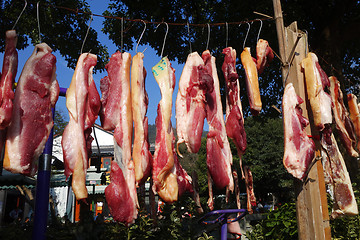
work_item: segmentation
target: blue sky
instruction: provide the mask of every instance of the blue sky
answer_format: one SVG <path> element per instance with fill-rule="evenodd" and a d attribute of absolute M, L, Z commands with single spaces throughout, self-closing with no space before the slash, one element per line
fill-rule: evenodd
<path fill-rule="evenodd" d="M 161 58 L 155 52 L 151 47 L 144 45 L 138 45 L 138 51 L 141 52 L 145 50 L 144 55 L 144 66 L 147 72 L 146 83 L 146 89 L 148 93 L 149 99 L 148 111 L 147 115 L 149 119 L 149 124 L 155 124 L 156 113 L 158 102 L 160 101 L 161 97 L 160 91 L 158 85 L 151 72 L 151 68 L 159 62 Z M 74 70 L 70 68 L 67 68 L 67 63 L 64 58 L 57 52 L 53 52 L 57 59 L 57 77 L 60 87 L 67 88 L 70 84 Z M 107 48 L 110 56 L 118 49 L 101 30 L 102 28 L 102 23 L 104 19 L 101 17 L 94 16 L 90 27 L 94 28 L 97 31 L 99 39 Z M 179 64 L 172 60 L 172 66 L 175 70 L 176 80 L 176 85 L 173 96 L 173 102 L 172 125 L 176 127 L 175 110 L 175 102 L 178 89 L 178 84 L 184 64 Z M 18 51 L 19 57 L 19 63 L 16 81 L 17 81 L 21 73 L 23 66 L 34 50 L 34 46 L 30 46 L 24 50 Z M 109 1 L 107 0 L 99 1 L 93 0 L 89 0 L 91 11 L 95 14 L 102 14 L 107 8 Z M 68 112 L 65 105 L 66 99 L 60 96 L 56 106 L 56 110 L 61 110 L 64 114 L 67 121 L 68 119 Z M 107 75 L 106 71 L 94 74 L 94 80 L 101 97 L 100 86 L 100 79 Z M 3 53 L 0 53 L 0 66 L 2 66 L 3 60 Z M 136 42 L 133 49 L 130 53 L 134 57 L 136 53 L 135 50 Z M 209 128 L 208 127 L 205 120 L 205 129 Z M 133 36 L 137 40 L 140 36 Z M 96 123 L 100 124 L 99 117 Z M 162 46 L 162 42 L 158 44 Z M 169 30 L 171 32 L 171 25 Z"/>

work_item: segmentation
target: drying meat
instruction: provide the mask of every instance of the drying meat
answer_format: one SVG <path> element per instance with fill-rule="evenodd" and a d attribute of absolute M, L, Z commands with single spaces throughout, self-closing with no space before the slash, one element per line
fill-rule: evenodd
<path fill-rule="evenodd" d="M 257 67 L 255 62 L 251 56 L 250 48 L 246 47 L 241 54 L 241 60 L 243 67 L 245 71 L 245 76 L 247 93 L 249 101 L 250 109 L 251 113 L 255 116 L 257 116 L 260 112 L 262 108 L 262 104 L 261 100 L 259 87 L 258 76 Z"/>
<path fill-rule="evenodd" d="M 353 157 L 358 157 L 359 155 L 357 151 L 355 150 L 356 146 L 356 142 L 355 131 L 354 126 L 349 116 L 349 114 L 344 104 L 343 99 L 343 94 L 340 87 L 340 84 L 336 77 L 329 77 L 330 83 L 330 91 L 333 103 L 332 108 L 336 125 L 336 129 L 338 130 L 342 144 L 343 144 L 348 154 Z"/>
<path fill-rule="evenodd" d="M 269 45 L 267 41 L 262 39 L 259 39 L 257 43 L 256 49 L 257 59 L 256 63 L 257 65 L 258 74 L 260 74 L 263 72 L 265 67 L 269 65 L 269 63 L 273 60 L 274 56 L 273 52 Z"/>
<path fill-rule="evenodd" d="M 136 183 L 139 184 L 145 181 L 150 176 L 151 172 L 152 156 L 149 150 L 150 146 L 148 136 L 148 119 L 146 116 L 148 105 L 148 97 L 147 93 L 145 89 L 145 85 L 146 71 L 143 65 L 144 54 L 140 52 L 133 57 L 131 72 L 131 89 L 132 111 L 133 118 L 134 124 L 134 129 L 133 158 L 135 169 L 135 175 Z"/>
<path fill-rule="evenodd" d="M 255 207 L 256 205 L 256 200 L 253 187 L 253 179 L 252 174 L 249 167 L 248 166 L 244 166 L 244 169 L 245 181 L 247 196 L 247 209 L 249 213 L 252 213 L 252 207 Z"/>
<path fill-rule="evenodd" d="M 177 177 L 178 189 L 178 197 L 181 197 L 183 193 L 188 192 L 193 193 L 192 180 L 192 179 L 182 167 L 177 157 L 177 155 L 175 151 L 175 148 L 172 149 L 174 149 L 173 152 L 175 163 L 176 173 Z M 175 137 L 173 140 L 175 141 Z"/>
<path fill-rule="evenodd" d="M 173 143 L 174 135 L 171 123 L 172 96 L 175 85 L 175 71 L 172 67 L 167 57 L 163 57 L 159 63 L 152 68 L 153 74 L 160 88 L 162 98 L 158 104 L 157 115 L 155 122 L 156 128 L 156 132 L 155 151 L 153 161 L 153 175 L 154 187 L 163 201 L 170 203 L 178 200 L 178 185 L 175 165 L 174 142 Z"/>
<path fill-rule="evenodd" d="M 62 138 L 62 145 L 64 160 L 66 178 L 72 173 L 72 188 L 76 197 L 78 200 L 87 198 L 88 195 L 85 183 L 86 183 L 86 173 L 88 166 L 88 160 L 91 153 L 91 143 L 93 139 L 91 136 L 91 128 L 97 118 L 100 107 L 100 97 L 93 80 L 92 71 L 97 62 L 97 56 L 89 53 L 83 53 L 79 57 L 73 77 L 69 87 L 66 93 L 66 106 L 69 112 L 69 124 L 65 127 Z"/>
<path fill-rule="evenodd" d="M 324 129 L 326 124 L 332 124 L 332 111 L 331 113 L 332 101 L 331 96 L 327 92 L 323 91 L 330 86 L 329 80 L 324 72 L 319 65 L 317 56 L 313 53 L 309 53 L 307 57 L 303 59 L 301 64 L 305 75 L 307 93 L 310 103 L 314 120 L 314 124 L 320 132 Z"/>
<path fill-rule="evenodd" d="M 292 83 L 288 83 L 285 88 L 282 105 L 283 111 L 284 139 L 284 154 L 283 163 L 288 172 L 298 179 L 303 180 L 306 174 L 308 168 L 314 157 L 315 153 L 315 145 L 313 141 L 308 137 L 305 131 L 305 127 L 310 123 L 306 118 L 302 116 L 302 110 L 299 106 L 303 101 L 296 93 Z"/>
<path fill-rule="evenodd" d="M 232 156 L 226 132 L 223 114 L 220 92 L 219 81 L 217 74 L 215 62 L 215 57 L 211 56 L 210 52 L 207 49 L 202 55 L 205 65 L 204 74 L 207 74 L 213 82 L 213 90 L 206 93 L 206 116 L 209 127 L 209 131 L 207 135 L 207 143 L 206 147 L 207 151 L 207 164 L 209 172 L 217 188 L 221 189 L 226 187 L 233 192 L 234 185 L 231 168 L 232 162 Z"/>
<path fill-rule="evenodd" d="M 225 123 L 227 136 L 231 138 L 235 144 L 237 148 L 238 153 L 240 157 L 240 167 L 242 171 L 242 165 L 241 157 L 244 153 L 246 148 L 246 135 L 244 127 L 244 121 L 240 96 L 240 87 L 238 77 L 236 70 L 236 50 L 230 47 L 223 49 L 223 54 L 225 54 L 224 62 L 222 66 L 222 70 L 224 75 L 226 87 L 226 116 Z M 244 176 L 243 172 L 242 172 L 243 178 Z"/>
<path fill-rule="evenodd" d="M 51 108 L 55 107 L 59 94 L 59 87 L 56 78 L 56 57 L 51 53 L 52 49 L 45 43 L 35 45 L 35 50 L 25 64 L 18 82 L 13 104 L 12 119 L 7 131 L 4 161 L 4 168 L 14 173 L 19 173 L 32 176 L 37 172 L 37 161 L 44 148 L 49 135 L 53 126 L 53 121 Z"/>
<path fill-rule="evenodd" d="M 115 155 L 114 160 L 111 164 L 111 172 L 110 176 L 111 184 L 105 189 L 105 194 L 111 213 L 115 220 L 128 224 L 132 224 L 137 216 L 137 208 L 138 202 L 135 181 L 135 174 L 134 163 L 131 158 L 132 130 L 132 107 L 130 87 L 130 73 L 131 55 L 128 53 L 122 53 L 118 51 L 111 56 L 109 63 L 105 67 L 109 75 L 101 80 L 102 99 L 101 100 L 102 106 L 100 115 L 103 128 L 106 130 L 114 130 L 114 149 Z"/>
<path fill-rule="evenodd" d="M 13 84 L 14 84 L 17 71 L 18 61 L 18 54 L 16 50 L 17 39 L 17 35 L 15 30 L 6 31 L 6 38 L 5 43 L 6 41 L 5 49 L 3 65 L 2 69 L 2 73 L 0 81 L 0 130 L 4 129 L 9 126 L 11 120 L 13 105 L 14 93 L 13 88 Z"/>
<path fill-rule="evenodd" d="M 356 136 L 358 140 L 357 145 L 357 149 L 360 153 L 360 117 L 359 106 L 357 103 L 357 97 L 353 94 L 348 94 L 347 97 L 350 115 L 350 118 L 354 126 Z"/>
<path fill-rule="evenodd" d="M 333 218 L 342 215 L 358 215 L 358 209 L 356 201 L 352 187 L 349 175 L 343 158 L 339 150 L 335 139 L 332 133 L 331 135 L 331 145 L 323 138 L 321 139 L 322 151 L 322 156 L 326 179 L 327 183 L 330 187 L 334 199 L 334 203 L 333 210 L 331 216 Z"/>
<path fill-rule="evenodd" d="M 211 82 L 206 74 L 203 74 L 204 63 L 197 51 L 189 54 L 179 81 L 179 88 L 176 101 L 176 127 L 178 139 L 177 146 L 185 141 L 188 150 L 193 153 L 197 153 L 199 151 L 201 144 L 201 140 L 205 116 L 205 93 L 212 88 Z"/>

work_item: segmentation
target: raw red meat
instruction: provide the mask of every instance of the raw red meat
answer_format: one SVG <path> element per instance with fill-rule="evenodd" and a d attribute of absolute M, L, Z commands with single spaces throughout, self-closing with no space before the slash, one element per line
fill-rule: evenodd
<path fill-rule="evenodd" d="M 237 148 L 240 159 L 240 167 L 242 170 L 242 164 L 241 157 L 244 153 L 246 148 L 246 133 L 244 127 L 244 121 L 240 96 L 240 87 L 238 77 L 236 70 L 236 50 L 230 47 L 223 49 L 223 54 L 225 54 L 224 62 L 222 66 L 222 70 L 224 75 L 226 87 L 226 116 L 225 123 L 227 136 L 231 138 L 235 144 Z M 242 173 L 244 178 L 243 171 Z"/>
<path fill-rule="evenodd" d="M 250 48 L 246 47 L 241 54 L 241 60 L 243 67 L 245 71 L 245 76 L 247 93 L 249 101 L 250 106 L 250 110 L 253 115 L 256 116 L 259 114 L 262 108 L 262 104 L 260 94 L 257 68 L 256 64 L 251 56 Z"/>
<path fill-rule="evenodd" d="M 252 174 L 249 167 L 248 166 L 244 166 L 245 181 L 247 196 L 247 209 L 249 213 L 253 213 L 252 208 L 256 206 L 256 200 L 253 187 L 253 179 Z"/>
<path fill-rule="evenodd" d="M 343 99 L 343 95 L 340 86 L 340 84 L 336 77 L 329 77 L 330 83 L 330 91 L 333 104 L 332 107 L 333 112 L 336 125 L 336 129 L 338 130 L 340 137 L 341 141 L 347 152 L 350 156 L 355 157 L 360 156 L 356 150 L 356 142 L 355 131 L 354 126 L 349 116 L 349 114 L 344 104 Z"/>
<path fill-rule="evenodd" d="M 134 124 L 134 134 L 133 153 L 132 155 L 135 167 L 135 178 L 138 185 L 145 181 L 151 175 L 152 156 L 149 150 L 150 146 L 148 136 L 148 119 L 146 116 L 148 105 L 148 97 L 147 93 L 145 89 L 145 85 L 146 71 L 143 65 L 143 60 L 144 56 L 143 53 L 139 52 L 133 58 L 131 70 L 131 90 L 132 108 L 132 112 Z"/>
<path fill-rule="evenodd" d="M 256 49 L 257 59 L 257 66 L 258 74 L 261 74 L 266 66 L 268 66 L 271 61 L 273 60 L 274 56 L 273 52 L 269 45 L 267 41 L 262 39 L 259 39 L 257 43 Z"/>
<path fill-rule="evenodd" d="M 102 124 L 105 130 L 114 130 L 114 160 L 111 164 L 111 172 L 110 176 L 111 184 L 105 189 L 105 196 L 109 206 L 111 213 L 115 220 L 128 224 L 133 223 L 137 216 L 137 211 L 138 203 L 135 180 L 135 169 L 133 160 L 131 158 L 132 132 L 133 123 L 132 120 L 132 107 L 130 87 L 130 73 L 131 55 L 128 53 L 122 53 L 118 51 L 110 58 L 109 62 L 105 67 L 108 73 L 108 77 L 101 79 L 101 90 L 103 96 L 101 100 L 102 106 L 100 115 Z"/>
<path fill-rule="evenodd" d="M 349 106 L 350 118 L 354 126 L 356 136 L 358 140 L 357 145 L 357 149 L 360 153 L 360 117 L 359 106 L 357 102 L 357 98 L 353 93 L 352 95 L 351 93 L 347 95 L 348 105 Z"/>
<path fill-rule="evenodd" d="M 11 120 L 13 105 L 14 93 L 13 88 L 13 84 L 14 84 L 17 71 L 18 61 L 18 54 L 16 50 L 17 39 L 17 35 L 15 30 L 6 31 L 6 38 L 5 43 L 6 41 L 5 49 L 3 65 L 2 69 L 2 73 L 0 81 L 0 130 L 4 129 L 9 126 Z"/>
<path fill-rule="evenodd" d="M 205 93 L 213 87 L 211 82 L 206 74 L 203 74 L 204 64 L 203 60 L 197 52 L 189 54 L 179 81 L 179 88 L 176 101 L 176 126 L 178 141 L 177 146 L 185 141 L 188 150 L 193 153 L 197 153 L 199 151 L 201 144 L 201 139 L 205 116 Z"/>
<path fill-rule="evenodd" d="M 53 125 L 53 121 L 51 108 L 55 106 L 59 93 L 59 87 L 57 82 L 55 73 L 56 67 L 56 57 L 52 54 L 52 50 L 46 43 L 42 43 L 35 46 L 34 52 L 26 62 L 19 79 L 13 104 L 12 119 L 7 131 L 4 161 L 4 168 L 14 173 L 19 173 L 32 176 L 37 172 L 37 161 L 44 148 Z"/>
<path fill-rule="evenodd" d="M 79 57 L 71 83 L 66 93 L 66 105 L 69 112 L 69 123 L 65 128 L 62 137 L 62 145 L 64 160 L 66 178 L 72 173 L 72 188 L 76 197 L 78 200 L 87 198 L 88 195 L 86 187 L 86 174 L 88 166 L 88 159 L 91 154 L 91 143 L 93 139 L 91 136 L 91 128 L 97 118 L 100 107 L 100 98 L 93 80 L 92 71 L 97 62 L 97 56 L 89 53 L 83 53 Z"/>
<path fill-rule="evenodd" d="M 296 93 L 292 83 L 286 85 L 284 92 L 282 105 L 283 111 L 284 139 L 284 154 L 283 163 L 288 172 L 298 179 L 303 180 L 306 174 L 308 168 L 314 157 L 315 153 L 315 145 L 312 139 L 309 138 L 306 133 L 305 128 L 309 123 L 309 122 L 306 118 L 302 116 L 302 110 L 299 106 L 303 101 Z"/>
<path fill-rule="evenodd" d="M 215 62 L 215 57 L 211 56 L 209 51 L 205 50 L 202 55 L 205 65 L 204 72 L 213 82 L 213 90 L 206 92 L 206 116 L 209 126 L 209 131 L 207 135 L 207 163 L 208 169 L 216 187 L 220 189 L 226 187 L 233 192 L 234 185 L 231 168 L 232 162 L 232 156 L 226 132 L 223 114 L 220 92 L 219 82 Z"/>
<path fill-rule="evenodd" d="M 331 195 L 334 199 L 333 211 L 330 217 L 335 218 L 341 215 L 358 215 L 358 209 L 356 201 L 352 187 L 349 175 L 343 158 L 339 150 L 335 139 L 332 133 L 331 135 L 331 145 L 323 138 L 321 139 L 322 151 L 322 157 L 325 174 L 326 178 L 325 177 L 326 182 L 330 188 Z"/>

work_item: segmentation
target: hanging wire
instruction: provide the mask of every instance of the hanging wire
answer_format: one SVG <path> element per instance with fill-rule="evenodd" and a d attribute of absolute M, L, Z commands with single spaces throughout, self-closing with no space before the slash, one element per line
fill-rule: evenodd
<path fill-rule="evenodd" d="M 166 24 L 166 28 L 167 27 L 163 42 L 163 44 L 161 54 L 161 59 L 163 56 L 163 52 L 167 36 L 169 29 L 169 27 L 167 23 L 165 22 L 162 23 Z M 161 23 L 157 25 L 154 31 L 155 32 L 156 32 L 158 28 L 161 24 Z"/>
<path fill-rule="evenodd" d="M 144 33 L 146 29 L 146 22 L 142 20 L 141 20 L 144 24 L 144 28 L 140 36 L 136 46 L 135 52 L 138 53 L 137 49 L 141 39 L 142 39 Z"/>
<path fill-rule="evenodd" d="M 226 43 L 225 48 L 227 48 L 228 44 L 228 24 L 227 21 L 225 27 L 226 25 Z"/>
<path fill-rule="evenodd" d="M 191 54 L 192 52 L 191 40 L 190 33 L 189 22 L 187 22 L 187 27 L 189 40 L 190 52 Z"/>
<path fill-rule="evenodd" d="M 124 18 L 121 18 L 121 51 L 120 51 L 122 54 L 123 46 L 123 26 Z"/>
<path fill-rule="evenodd" d="M 27 6 L 27 1 L 25 0 L 25 4 L 22 10 L 15 23 L 12 28 L 13 31 L 15 27 L 23 13 Z"/>
<path fill-rule="evenodd" d="M 260 41 L 259 40 L 260 33 L 262 29 L 263 23 L 261 19 L 257 19 L 259 20 L 261 24 L 260 25 L 259 31 L 257 37 L 257 41 L 256 42 Z"/>
<path fill-rule="evenodd" d="M 243 44 L 243 50 L 245 48 L 245 44 L 250 30 L 251 25 L 250 27 L 250 23 L 247 22 L 248 26 L 248 28 Z M 239 26 L 240 28 L 241 23 Z"/>
<path fill-rule="evenodd" d="M 209 43 L 210 39 L 210 26 L 211 25 L 207 24 L 208 28 L 208 37 L 207 41 L 206 50 L 208 50 Z"/>
<path fill-rule="evenodd" d="M 82 44 L 81 51 L 81 55 L 83 52 L 83 48 L 89 32 L 92 20 L 93 20 L 93 16 L 92 14 L 90 20 L 87 31 Z"/>
<path fill-rule="evenodd" d="M 37 19 L 38 25 L 39 39 L 40 44 L 41 42 L 41 33 L 40 28 L 39 13 L 39 2 L 37 2 Z"/>

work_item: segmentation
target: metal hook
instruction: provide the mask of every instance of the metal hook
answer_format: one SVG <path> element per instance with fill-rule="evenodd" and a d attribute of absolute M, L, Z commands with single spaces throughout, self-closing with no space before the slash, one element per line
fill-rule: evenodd
<path fill-rule="evenodd" d="M 41 42 L 41 33 L 40 29 L 39 16 L 39 2 L 37 2 L 37 19 L 38 25 L 39 39 L 40 44 Z"/>
<path fill-rule="evenodd" d="M 136 47 L 135 52 L 138 53 L 137 49 L 140 41 L 143 36 L 144 33 L 146 29 L 146 22 L 142 20 L 141 20 L 144 24 L 144 28 L 137 43 Z"/>
<path fill-rule="evenodd" d="M 210 39 L 210 27 L 209 23 L 207 23 L 208 27 L 208 36 L 206 50 L 208 50 L 209 43 Z"/>
<path fill-rule="evenodd" d="M 243 50 L 245 48 L 245 44 L 248 36 L 249 30 L 250 32 L 250 26 L 251 28 L 250 23 L 247 22 L 248 26 L 248 28 L 243 44 Z M 241 25 L 240 23 L 239 28 Z"/>
<path fill-rule="evenodd" d="M 81 50 L 81 54 L 82 54 L 84 45 L 87 37 L 88 35 L 92 20 L 93 20 L 93 14 L 91 14 L 91 18 L 89 23 L 87 31 L 82 44 Z"/>
<path fill-rule="evenodd" d="M 259 20 L 261 24 L 259 30 L 257 37 L 257 43 L 259 40 L 260 33 L 262 29 L 263 23 L 261 19 L 257 19 L 255 20 Z"/>
<path fill-rule="evenodd" d="M 226 43 L 225 48 L 227 48 L 228 44 L 228 23 L 227 22 L 225 23 L 226 29 Z"/>
<path fill-rule="evenodd" d="M 120 51 L 122 54 L 123 44 L 123 26 L 124 18 L 121 18 L 121 51 Z"/>
<path fill-rule="evenodd" d="M 190 33 L 189 22 L 187 22 L 187 27 L 189 40 L 190 52 L 191 53 L 192 53 L 192 49 L 191 42 Z"/>
<path fill-rule="evenodd" d="M 161 59 L 163 56 L 163 52 L 167 36 L 169 28 L 168 24 L 166 22 L 162 22 L 167 25 L 165 26 L 167 27 L 163 42 L 163 44 L 161 54 Z M 158 28 L 162 23 L 159 24 L 157 25 L 154 31 L 155 32 L 156 32 Z"/>
<path fill-rule="evenodd" d="M 305 47 L 306 45 L 305 52 L 305 56 L 307 56 L 310 46 L 309 41 L 308 31 L 306 29 L 304 30 L 306 34 L 306 42 Z"/>
<path fill-rule="evenodd" d="M 27 1 L 25 0 L 25 4 L 24 7 L 18 17 L 15 23 L 12 28 L 13 31 L 15 27 L 23 13 L 27 6 Z"/>

